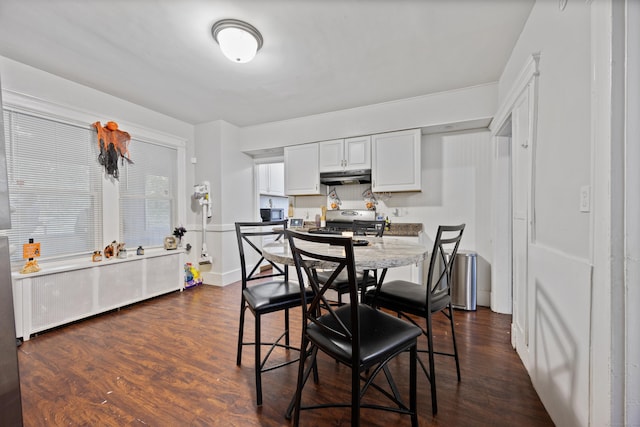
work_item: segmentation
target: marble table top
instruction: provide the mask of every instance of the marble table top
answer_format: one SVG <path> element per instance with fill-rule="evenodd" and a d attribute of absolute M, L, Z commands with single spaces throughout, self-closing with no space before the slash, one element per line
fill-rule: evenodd
<path fill-rule="evenodd" d="M 366 246 L 354 246 L 355 266 L 357 270 L 369 270 L 399 267 L 418 263 L 426 258 L 428 250 L 426 246 L 394 237 L 381 237 L 357 236 L 358 240 L 366 240 L 370 243 Z M 279 263 L 293 265 L 293 257 L 287 240 L 268 243 L 263 248 L 263 256 L 268 260 Z M 316 244 L 311 242 L 299 241 L 300 246 L 329 255 L 341 251 L 340 247 Z"/>

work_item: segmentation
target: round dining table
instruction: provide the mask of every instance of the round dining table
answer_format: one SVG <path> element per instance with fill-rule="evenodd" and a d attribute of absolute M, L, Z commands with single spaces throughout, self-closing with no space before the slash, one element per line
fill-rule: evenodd
<path fill-rule="evenodd" d="M 358 236 L 354 238 L 354 254 L 356 270 L 372 270 L 385 269 L 420 263 L 427 257 L 428 248 L 424 245 L 393 237 L 380 237 Z M 282 264 L 294 265 L 293 256 L 286 238 L 282 238 L 274 242 L 268 244 L 263 247 L 263 255 L 265 259 Z M 339 250 L 338 247 L 317 244 L 300 240 L 298 244 L 302 247 L 314 247 L 314 251 L 322 251 L 328 255 L 333 251 Z"/>

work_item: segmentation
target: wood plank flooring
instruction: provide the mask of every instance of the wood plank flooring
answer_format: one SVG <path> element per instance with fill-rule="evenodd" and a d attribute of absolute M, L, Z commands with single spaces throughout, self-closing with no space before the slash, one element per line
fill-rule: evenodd
<path fill-rule="evenodd" d="M 256 407 L 252 347 L 245 347 L 242 367 L 235 365 L 240 288 L 239 283 L 222 288 L 206 285 L 170 294 L 41 334 L 18 348 L 24 421 L 26 426 L 289 426 L 284 414 L 295 387 L 297 363 L 263 375 L 264 405 Z M 432 418 L 429 385 L 423 373 L 419 371 L 418 401 L 421 426 L 548 426 L 553 424 L 532 387 L 529 377 L 510 344 L 510 316 L 493 313 L 484 307 L 475 312 L 456 311 L 456 331 L 461 359 L 462 382 L 456 382 L 454 360 L 447 358 L 437 359 L 439 413 Z M 320 383 L 308 385 L 304 399 L 321 401 L 330 398 L 349 398 L 347 369 L 323 358 L 319 361 Z M 349 426 L 349 412 L 346 408 L 302 412 L 301 424 L 311 426 Z M 380 411 L 362 410 L 363 426 L 409 425 L 408 417 Z M 392 362 L 392 371 L 402 391 L 406 393 L 407 357 Z M 284 316 L 275 313 L 264 320 L 263 331 L 268 336 L 278 336 Z M 448 337 L 444 323 L 435 322 L 436 342 Z M 292 311 L 294 337 L 300 330 L 299 310 Z M 249 313 L 245 334 L 253 335 L 253 316 Z M 283 351 L 276 355 L 280 360 L 297 356 Z"/>

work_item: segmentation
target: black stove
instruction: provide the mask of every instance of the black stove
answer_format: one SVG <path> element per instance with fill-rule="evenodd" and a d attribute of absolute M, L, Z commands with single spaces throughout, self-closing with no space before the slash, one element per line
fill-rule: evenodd
<path fill-rule="evenodd" d="M 345 231 L 351 231 L 353 227 L 349 226 L 348 228 L 344 227 L 345 228 L 340 228 L 332 226 L 328 226 L 326 227 L 322 227 L 309 229 L 307 233 L 316 234 L 342 235 L 341 234 Z"/>
<path fill-rule="evenodd" d="M 326 226 L 322 227 L 309 229 L 308 232 L 314 234 L 319 234 L 340 235 L 345 231 L 352 231 L 352 222 L 357 219 L 362 220 L 375 220 L 375 211 L 365 210 L 331 210 L 326 212 Z"/>

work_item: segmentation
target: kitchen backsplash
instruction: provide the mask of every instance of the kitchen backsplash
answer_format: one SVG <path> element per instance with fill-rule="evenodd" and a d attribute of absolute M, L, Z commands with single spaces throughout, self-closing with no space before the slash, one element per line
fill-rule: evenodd
<path fill-rule="evenodd" d="M 350 185 L 329 186 L 327 192 L 331 193 L 333 189 L 340 201 L 339 209 L 366 209 L 366 202 L 363 196 L 364 192 L 371 188 L 371 184 L 354 184 Z M 330 209 L 332 199 L 328 196 L 298 196 L 289 198 L 294 206 L 294 217 L 313 220 L 316 214 L 320 214 L 323 205 Z M 406 214 L 406 209 L 386 206 L 388 205 L 384 202 L 390 199 L 390 194 L 375 194 L 377 201 L 376 210 L 377 214 L 384 217 L 388 216 L 391 221 L 407 222 L 399 218 Z"/>

